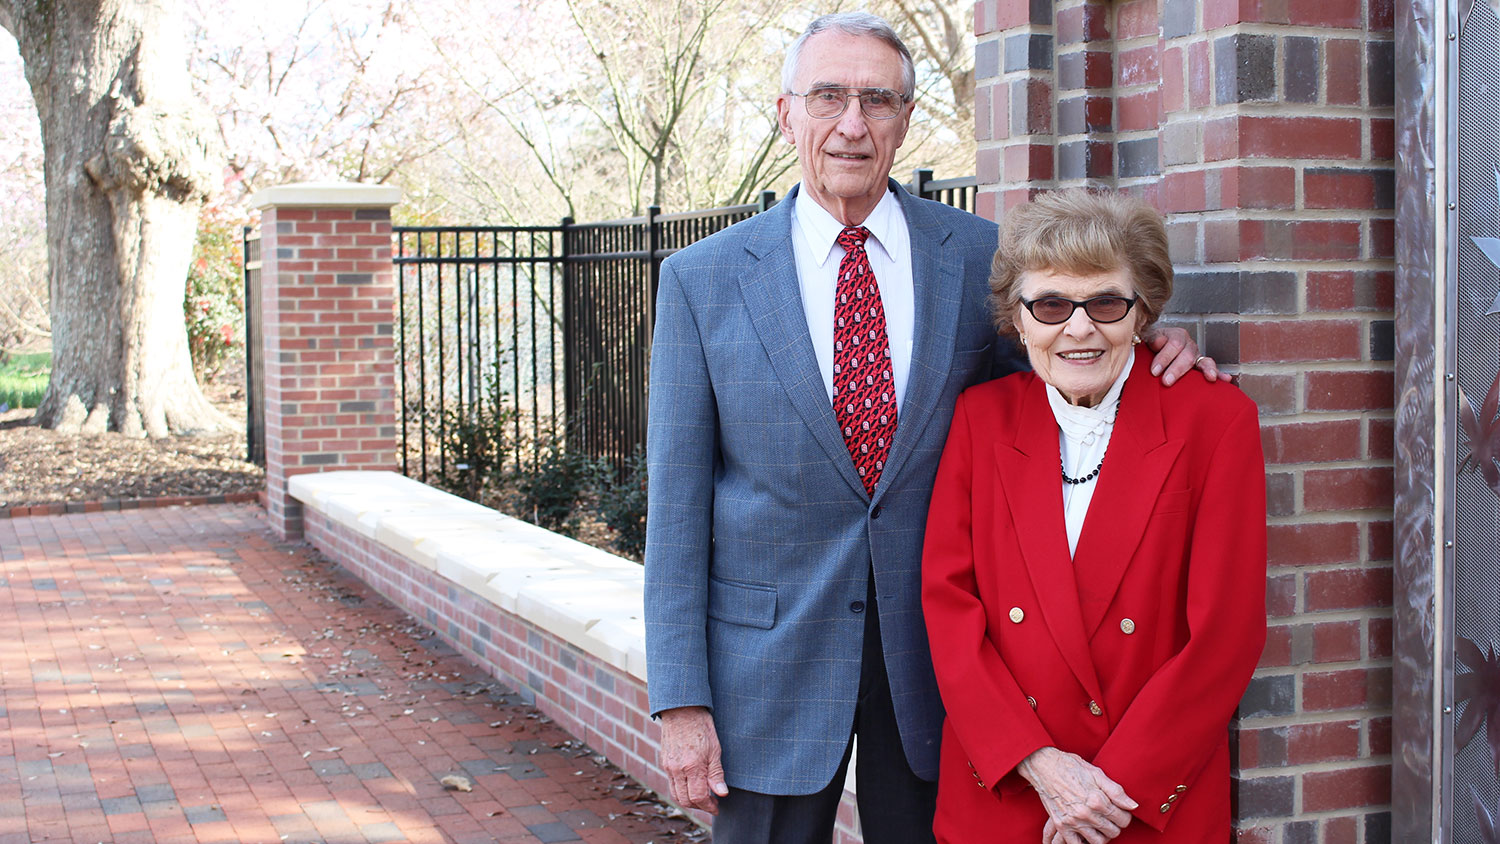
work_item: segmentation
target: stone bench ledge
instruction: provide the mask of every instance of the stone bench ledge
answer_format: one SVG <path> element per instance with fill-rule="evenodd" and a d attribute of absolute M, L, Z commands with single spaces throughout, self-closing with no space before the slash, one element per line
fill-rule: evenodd
<path fill-rule="evenodd" d="M 521 618 L 642 681 L 646 678 L 642 610 L 643 568 L 635 563 L 389 471 L 335 471 L 291 476 L 288 493 L 310 509 Z"/>

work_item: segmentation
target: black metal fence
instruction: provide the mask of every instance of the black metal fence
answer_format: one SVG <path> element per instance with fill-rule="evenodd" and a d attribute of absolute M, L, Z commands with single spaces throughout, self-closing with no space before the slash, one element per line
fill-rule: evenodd
<path fill-rule="evenodd" d="M 582 225 L 565 224 L 567 294 L 564 321 L 568 353 L 565 365 L 570 447 L 581 448 L 591 456 L 605 456 L 617 464 L 645 440 L 647 369 L 659 269 L 663 260 L 681 248 L 770 207 L 777 199 L 767 190 L 756 203 L 705 210 L 664 214 L 653 206 L 644 217 Z"/>
<path fill-rule="evenodd" d="M 426 481 L 431 473 L 449 474 L 456 440 L 487 425 L 513 443 L 556 435 L 566 416 L 564 358 L 564 226 L 554 227 L 396 227 L 398 369 L 401 418 L 401 465 L 404 473 Z"/>
<path fill-rule="evenodd" d="M 247 461 L 259 466 L 265 467 L 264 359 L 260 319 L 261 313 L 261 241 L 259 232 L 249 225 L 243 228 L 243 263 L 246 397 L 246 425 Z"/>
<path fill-rule="evenodd" d="M 565 436 L 567 447 L 619 463 L 645 441 L 647 373 L 656 288 L 661 261 L 678 250 L 776 204 L 775 194 L 767 191 L 754 204 L 666 214 L 653 206 L 645 216 L 608 222 L 531 227 L 395 227 L 398 284 L 398 361 L 403 473 L 426 481 L 433 472 L 448 474 L 455 456 L 455 433 L 471 433 L 475 424 L 505 423 L 511 444 Z M 918 170 L 908 188 L 919 195 L 972 212 L 977 189 L 974 177 L 934 181 L 929 171 Z"/>
<path fill-rule="evenodd" d="M 939 180 L 932 178 L 932 171 L 924 169 L 914 170 L 912 182 L 906 188 L 915 195 L 974 213 L 977 194 L 977 178 L 973 176 Z"/>

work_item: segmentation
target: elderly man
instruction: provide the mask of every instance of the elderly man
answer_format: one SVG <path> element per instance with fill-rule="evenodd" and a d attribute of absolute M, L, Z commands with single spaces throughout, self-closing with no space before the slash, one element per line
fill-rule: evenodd
<path fill-rule="evenodd" d="M 887 177 L 912 115 L 915 77 L 911 55 L 887 23 L 866 13 L 819 17 L 790 48 L 776 105 L 782 135 L 796 147 L 803 180 L 779 206 L 675 254 L 662 266 L 651 370 L 645 603 L 650 707 L 662 722 L 662 757 L 676 802 L 715 813 L 718 844 L 829 842 L 856 733 L 858 807 L 866 842 L 930 842 L 942 713 L 921 614 L 919 568 L 929 496 L 958 391 L 1021 366 L 1015 349 L 996 337 L 987 309 L 987 275 L 998 235 L 994 223 L 908 194 Z M 1192 367 L 1197 350 L 1178 329 L 1154 364 L 1171 379 Z"/>

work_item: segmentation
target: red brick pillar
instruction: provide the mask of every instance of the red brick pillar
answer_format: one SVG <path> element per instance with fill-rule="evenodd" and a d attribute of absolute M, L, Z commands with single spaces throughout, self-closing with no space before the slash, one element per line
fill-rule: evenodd
<path fill-rule="evenodd" d="M 287 494 L 287 480 L 295 474 L 342 469 L 394 470 L 397 445 L 394 354 L 394 285 L 391 245 L 390 208 L 400 200 L 398 188 L 347 183 L 301 183 L 260 190 L 250 200 L 261 212 L 261 314 L 264 341 L 266 504 L 270 524 L 282 538 L 298 538 L 302 532 L 301 506 Z"/>
<path fill-rule="evenodd" d="M 1269 641 L 1237 719 L 1236 809 L 1239 840 L 1267 844 L 1386 841 L 1390 836 L 1391 637 L 1394 157 L 1392 5 L 1389 0 L 1300 0 L 1248 3 L 1237 0 L 981 0 L 975 5 L 979 211 L 992 218 L 1041 189 L 1089 185 L 1137 191 L 1167 214 L 1178 278 L 1169 321 L 1188 328 L 1214 357 L 1236 369 L 1261 409 L 1270 508 Z"/>

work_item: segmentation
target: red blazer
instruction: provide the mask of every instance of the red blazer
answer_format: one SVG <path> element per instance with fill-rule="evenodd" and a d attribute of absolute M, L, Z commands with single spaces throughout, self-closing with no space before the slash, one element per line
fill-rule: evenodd
<path fill-rule="evenodd" d="M 1228 724 L 1262 652 L 1265 636 L 1266 533 L 1264 471 L 1256 407 L 1241 391 L 1191 374 L 1169 389 L 1150 374 L 1148 354 L 1140 350 L 1124 390 L 1115 427 L 1073 560 L 1069 558 L 1062 510 L 1058 430 L 1040 379 L 1028 372 L 970 388 L 959 399 L 932 498 L 923 559 L 923 603 L 940 691 L 947 711 L 941 754 L 936 834 L 939 842 L 1039 842 L 1046 815 L 1039 799 L 1014 769 L 1031 752 L 1050 744 L 1097 764 L 1140 805 L 1118 843 L 1225 841 L 1230 832 Z"/>

